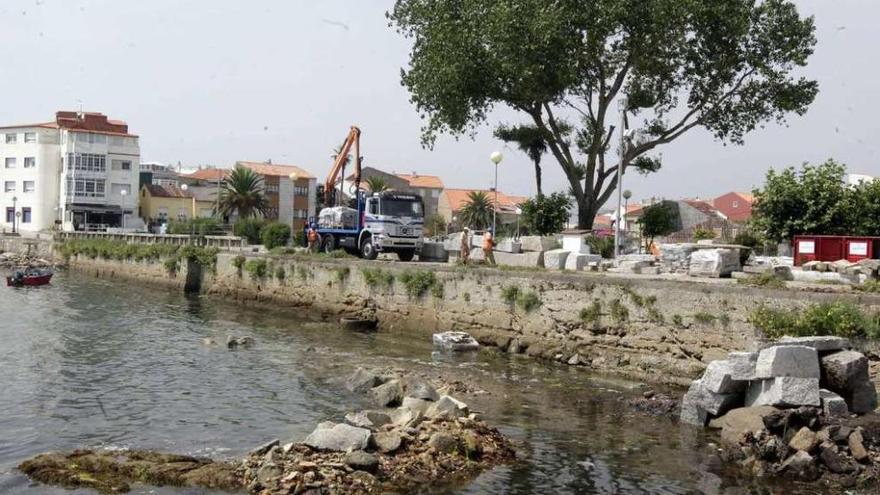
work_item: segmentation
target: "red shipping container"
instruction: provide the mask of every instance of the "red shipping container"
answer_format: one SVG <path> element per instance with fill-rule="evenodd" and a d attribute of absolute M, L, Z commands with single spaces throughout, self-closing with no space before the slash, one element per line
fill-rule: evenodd
<path fill-rule="evenodd" d="M 854 262 L 864 259 L 872 259 L 880 256 L 880 237 L 836 236 L 810 235 L 800 235 L 794 237 L 794 265 L 799 266 L 810 261 L 826 261 L 831 262 L 843 259 Z"/>

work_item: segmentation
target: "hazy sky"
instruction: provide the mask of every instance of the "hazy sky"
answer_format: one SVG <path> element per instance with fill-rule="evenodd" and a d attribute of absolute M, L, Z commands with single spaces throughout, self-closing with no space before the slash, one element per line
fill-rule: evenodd
<path fill-rule="evenodd" d="M 500 170 L 499 190 L 526 195 L 534 192 L 533 167 L 525 156 L 493 139 L 487 126 L 475 140 L 442 138 L 431 152 L 420 147 L 420 121 L 398 76 L 406 62 L 410 43 L 388 27 L 383 13 L 394 4 L 391 0 L 238 0 L 1 0 L 0 5 L 0 124 L 15 124 L 50 120 L 57 109 L 76 109 L 81 99 L 86 110 L 102 112 L 129 123 L 131 132 L 141 135 L 142 160 L 174 163 L 231 165 L 235 160 L 264 160 L 301 165 L 322 179 L 330 165 L 330 155 L 353 123 L 362 127 L 362 149 L 367 165 L 397 171 L 440 175 L 448 187 L 491 187 L 493 171 L 487 156 L 497 148 L 506 154 Z M 724 146 L 698 130 L 663 148 L 664 169 L 648 178 L 628 174 L 626 186 L 636 197 L 709 197 L 731 190 L 748 190 L 761 182 L 766 169 L 833 157 L 848 164 L 852 172 L 880 175 L 880 84 L 875 51 L 880 44 L 880 0 L 796 0 L 803 14 L 816 16 L 818 47 L 805 73 L 819 81 L 821 92 L 806 116 L 791 118 L 789 127 L 771 126 L 748 135 L 745 146 Z M 564 177 L 550 155 L 545 158 L 545 191 L 567 189 Z"/>

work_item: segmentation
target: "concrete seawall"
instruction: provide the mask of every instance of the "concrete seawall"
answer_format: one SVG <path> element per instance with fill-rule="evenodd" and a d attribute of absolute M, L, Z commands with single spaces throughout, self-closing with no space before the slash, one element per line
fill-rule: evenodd
<path fill-rule="evenodd" d="M 684 384 L 700 374 L 709 361 L 723 358 L 728 352 L 758 347 L 763 338 L 748 321 L 749 314 L 760 305 L 792 309 L 819 302 L 843 299 L 859 304 L 865 311 L 880 311 L 880 296 L 813 292 L 748 287 L 731 280 L 665 280 L 641 276 L 617 276 L 595 273 L 553 273 L 540 270 L 506 270 L 421 263 L 406 263 L 291 256 L 257 256 L 220 253 L 215 271 L 199 274 L 202 292 L 247 302 L 259 301 L 270 306 L 300 307 L 330 320 L 353 314 L 378 317 L 381 331 L 400 333 L 405 338 L 427 339 L 435 331 L 459 330 L 471 333 L 482 343 L 503 351 L 560 361 L 600 371 L 611 371 L 647 381 Z M 126 278 L 183 290 L 189 270 L 184 262 L 177 273 L 171 276 L 161 262 L 111 261 L 80 256 L 70 259 L 70 269 L 101 277 Z M 257 276 L 256 264 L 262 264 L 263 276 Z"/>

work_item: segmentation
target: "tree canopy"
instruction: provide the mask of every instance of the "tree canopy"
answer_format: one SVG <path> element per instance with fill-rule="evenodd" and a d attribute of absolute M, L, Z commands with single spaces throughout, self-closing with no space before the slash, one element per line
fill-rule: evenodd
<path fill-rule="evenodd" d="M 741 144 L 746 134 L 767 121 L 783 122 L 790 113 L 803 114 L 818 92 L 817 82 L 795 75 L 799 67 L 806 65 L 815 44 L 813 19 L 801 17 L 790 0 L 490 0 L 461 2 L 442 0 L 398 0 L 388 15 L 391 26 L 413 41 L 408 67 L 402 70 L 402 82 L 425 121 L 422 143 L 430 147 L 438 134 L 472 135 L 487 121 L 493 109 L 502 106 L 516 110 L 547 137 L 547 148 L 564 172 L 577 205 L 580 228 L 591 228 L 595 214 L 614 192 L 620 167 L 617 159 L 605 159 L 619 149 L 613 143 L 616 102 L 626 95 L 625 116 L 640 120 L 644 139 L 626 147 L 624 163 L 647 174 L 660 168 L 660 159 L 651 152 L 697 126 L 707 129 L 720 141 Z"/>
<path fill-rule="evenodd" d="M 468 193 L 467 198 L 459 213 L 459 221 L 462 226 L 470 226 L 471 228 L 479 230 L 487 228 L 491 225 L 493 214 L 493 201 L 484 191 L 473 191 Z"/>
<path fill-rule="evenodd" d="M 571 204 L 570 198 L 564 194 L 556 192 L 546 196 L 542 195 L 526 200 L 521 206 L 523 221 L 530 235 L 549 235 L 559 233 L 564 228 L 568 218 L 568 209 Z"/>
<path fill-rule="evenodd" d="M 227 216 L 237 212 L 240 218 L 246 218 L 265 214 L 269 207 L 269 203 L 264 194 L 263 178 L 248 167 L 236 166 L 228 176 L 223 179 L 218 208 L 220 214 Z"/>
<path fill-rule="evenodd" d="M 675 210 L 667 203 L 661 202 L 645 208 L 643 214 L 638 221 L 640 225 L 643 239 L 644 237 L 646 250 L 649 248 L 655 237 L 668 235 L 674 232 L 677 226 L 677 215 Z"/>

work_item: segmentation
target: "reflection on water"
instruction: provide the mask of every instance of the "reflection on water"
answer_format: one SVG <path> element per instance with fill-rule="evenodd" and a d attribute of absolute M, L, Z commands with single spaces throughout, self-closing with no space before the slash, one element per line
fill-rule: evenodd
<path fill-rule="evenodd" d="M 232 458 L 271 438 L 302 439 L 320 420 L 341 418 L 347 410 L 363 405 L 363 398 L 346 393 L 338 381 L 358 365 L 418 368 L 467 382 L 483 393 L 462 397 L 517 443 L 520 462 L 488 471 L 466 487 L 434 487 L 431 491 L 462 493 L 516 493 L 653 494 L 740 493 L 702 467 L 711 451 L 692 429 L 681 429 L 671 421 L 630 413 L 620 400 L 630 394 L 625 387 L 591 378 L 584 372 L 486 352 L 464 356 L 431 355 L 430 338 L 423 335 L 350 334 L 328 324 L 311 321 L 306 310 L 246 308 L 208 297 L 187 297 L 165 291 L 60 274 L 47 288 L 0 291 L 0 307 L 5 312 L 0 328 L 0 494 L 78 493 L 31 484 L 13 468 L 20 460 L 45 450 L 108 446 L 145 448 Z M 227 334 L 254 335 L 257 345 L 249 350 L 228 351 L 224 346 L 204 346 L 202 339 L 210 336 L 223 343 Z M 135 493 L 207 493 L 203 491 L 139 487 Z"/>

